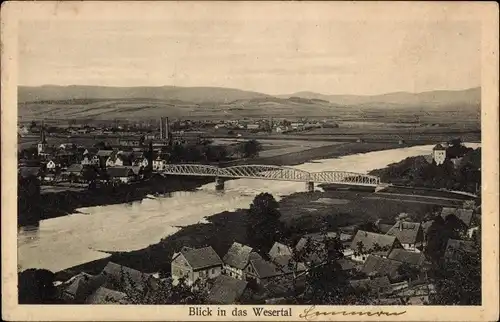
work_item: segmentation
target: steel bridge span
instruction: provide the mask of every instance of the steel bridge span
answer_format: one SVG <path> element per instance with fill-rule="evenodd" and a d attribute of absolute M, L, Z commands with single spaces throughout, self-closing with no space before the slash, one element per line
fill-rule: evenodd
<path fill-rule="evenodd" d="M 209 165 L 193 164 L 167 164 L 155 172 L 165 175 L 206 176 L 215 178 L 217 191 L 224 189 L 224 178 L 242 178 L 272 180 L 286 181 L 305 182 L 308 191 L 314 191 L 314 183 L 326 183 L 377 187 L 381 185 L 380 177 L 370 175 L 343 171 L 333 171 L 311 172 L 306 171 L 289 167 L 268 165 L 243 165 L 227 167 L 218 167 Z"/>

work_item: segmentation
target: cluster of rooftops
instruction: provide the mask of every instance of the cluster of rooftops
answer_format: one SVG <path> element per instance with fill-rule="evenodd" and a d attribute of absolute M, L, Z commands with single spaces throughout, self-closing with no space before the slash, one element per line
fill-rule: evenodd
<path fill-rule="evenodd" d="M 193 286 L 199 280 L 205 282 L 209 281 L 208 303 L 226 304 L 237 303 L 250 286 L 254 290 L 259 287 L 267 290 L 265 301 L 275 301 L 282 289 L 286 289 L 286 284 L 306 276 L 309 270 L 325 263 L 327 254 L 325 241 L 330 238 L 338 238 L 343 245 L 343 258 L 336 260 L 342 270 L 350 274 L 350 286 L 357 289 L 367 289 L 382 294 L 398 294 L 402 292 L 420 294 L 422 286 L 426 281 L 425 272 L 429 264 L 422 250 L 425 245 L 425 224 L 411 222 L 399 221 L 393 225 L 377 224 L 380 233 L 359 230 L 353 235 L 347 232 L 337 232 L 315 233 L 305 235 L 292 247 L 276 241 L 267 253 L 261 254 L 249 246 L 235 241 L 222 257 L 210 246 L 198 248 L 183 247 L 171 257 L 171 276 L 174 284 L 181 279 L 189 286 Z M 65 299 L 73 303 L 123 303 L 128 301 L 124 285 L 117 286 L 117 281 L 123 281 L 122 275 L 126 273 L 134 282 L 135 287 L 143 288 L 146 283 L 153 291 L 163 280 L 145 273 L 110 262 L 99 275 L 80 274 L 65 282 Z M 456 249 L 462 249 L 468 252 L 477 252 L 472 241 L 449 239 L 446 247 L 445 258 L 452 258 Z M 473 212 L 463 209 L 443 208 L 442 216 L 451 213 L 470 224 Z M 400 272 L 403 265 L 411 266 L 421 272 L 416 280 L 410 281 Z M 433 292 L 433 285 L 427 285 L 426 289 L 427 295 Z M 311 241 L 315 247 L 309 247 Z M 297 253 L 303 254 L 298 258 Z"/>

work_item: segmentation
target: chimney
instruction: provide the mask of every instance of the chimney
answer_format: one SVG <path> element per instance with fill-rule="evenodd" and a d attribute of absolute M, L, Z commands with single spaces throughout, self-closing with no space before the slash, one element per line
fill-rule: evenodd
<path fill-rule="evenodd" d="M 165 119 L 164 117 L 164 139 L 169 140 L 170 138 L 169 124 L 169 120 L 167 116 Z"/>
<path fill-rule="evenodd" d="M 160 139 L 163 139 L 164 138 L 163 129 L 163 117 L 160 117 Z"/>
<path fill-rule="evenodd" d="M 44 121 L 42 120 L 40 133 L 40 137 L 41 143 L 46 143 L 45 130 Z"/>
<path fill-rule="evenodd" d="M 399 230 L 402 231 L 403 229 L 403 224 L 401 220 L 399 222 Z"/>

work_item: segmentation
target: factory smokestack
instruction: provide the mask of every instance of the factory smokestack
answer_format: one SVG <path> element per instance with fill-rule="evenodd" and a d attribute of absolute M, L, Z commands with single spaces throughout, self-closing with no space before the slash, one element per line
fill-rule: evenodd
<path fill-rule="evenodd" d="M 164 121 L 163 117 L 160 117 L 160 139 L 164 139 L 163 129 L 164 125 L 163 126 L 164 122 Z"/>
<path fill-rule="evenodd" d="M 165 119 L 164 117 L 164 139 L 169 140 L 170 140 L 170 135 L 169 124 L 169 120 L 167 116 Z"/>

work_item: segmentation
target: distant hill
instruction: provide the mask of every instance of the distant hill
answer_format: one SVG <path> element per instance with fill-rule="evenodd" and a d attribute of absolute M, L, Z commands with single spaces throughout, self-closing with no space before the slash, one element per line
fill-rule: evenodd
<path fill-rule="evenodd" d="M 299 92 L 287 95 L 278 95 L 282 98 L 299 97 L 309 99 L 319 99 L 331 102 L 331 103 L 343 106 L 362 106 L 378 108 L 389 107 L 387 108 L 398 107 L 420 107 L 424 108 L 455 107 L 476 108 L 480 107 L 481 97 L 481 91 L 480 87 L 470 89 L 453 91 L 442 90 L 417 93 L 402 92 L 398 92 L 379 95 L 368 96 L 346 95 L 327 95 L 311 92 Z"/>
<path fill-rule="evenodd" d="M 480 107 L 480 87 L 461 91 L 437 91 L 418 93 L 393 93 L 371 96 L 337 95 L 326 95 L 310 92 L 301 92 L 288 95 L 275 96 L 254 92 L 228 88 L 208 87 L 175 87 L 171 86 L 153 87 L 112 87 L 90 86 L 58 86 L 48 85 L 37 87 L 18 86 L 18 114 L 21 119 L 30 120 L 43 118 L 64 119 L 111 119 L 156 118 L 160 116 L 185 117 L 199 118 L 256 117 L 270 116 L 292 118 L 296 117 L 331 116 L 352 119 L 368 115 L 361 111 L 380 110 L 375 113 L 386 113 L 385 110 L 397 109 L 410 116 L 419 111 L 423 112 L 433 111 L 441 113 L 450 111 L 468 113 L 465 119 L 472 115 L 479 115 Z"/>
<path fill-rule="evenodd" d="M 229 102 L 241 99 L 264 98 L 270 96 L 265 94 L 237 89 L 214 87 L 180 87 L 172 86 L 150 87 L 116 87 L 94 86 L 84 86 L 78 85 L 66 86 L 47 85 L 38 87 L 18 86 L 18 102 L 59 101 L 73 99 L 147 99 L 176 100 L 195 103 L 208 102 L 215 102 L 220 103 Z"/>

